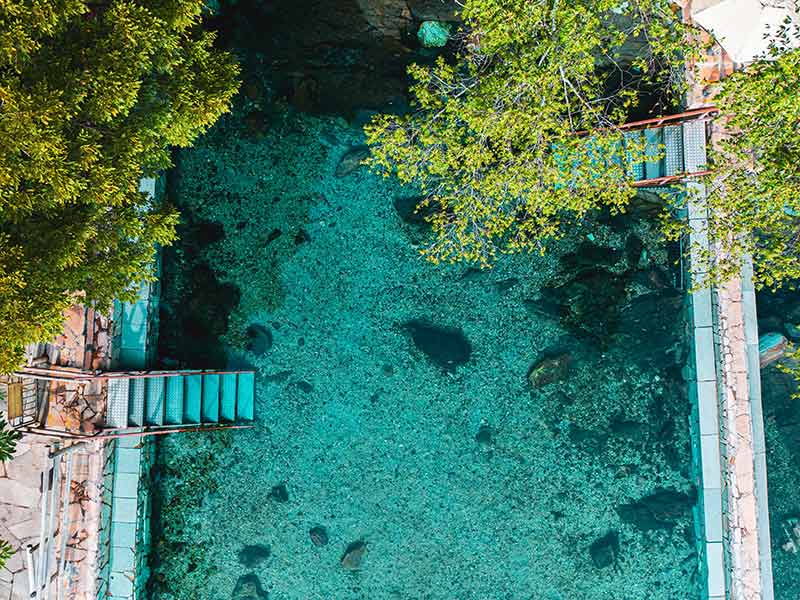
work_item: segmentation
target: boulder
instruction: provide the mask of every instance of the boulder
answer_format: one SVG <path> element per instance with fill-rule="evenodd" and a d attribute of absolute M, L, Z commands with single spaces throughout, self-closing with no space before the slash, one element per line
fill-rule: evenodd
<path fill-rule="evenodd" d="M 510 278 L 499 280 L 495 282 L 495 287 L 500 293 L 504 293 L 510 290 L 519 284 L 520 280 L 517 278 L 514 277 Z"/>
<path fill-rule="evenodd" d="M 580 337 L 588 337 L 598 342 L 603 346 L 607 344 L 610 338 L 617 330 L 620 310 L 625 304 L 627 298 L 626 291 L 626 278 L 599 267 L 585 267 L 573 275 L 567 275 L 565 283 L 559 283 L 555 286 L 543 288 L 540 296 L 549 303 L 559 305 L 560 324 L 570 332 Z"/>
<path fill-rule="evenodd" d="M 335 174 L 336 178 L 342 178 L 353 173 L 361 167 L 363 162 L 370 154 L 368 147 L 364 146 L 360 146 L 351 149 L 343 155 L 336 169 Z"/>
<path fill-rule="evenodd" d="M 234 589 L 231 600 L 267 600 L 268 594 L 264 591 L 259 579 L 255 574 L 248 574 L 239 578 Z"/>
<path fill-rule="evenodd" d="M 271 349 L 273 342 L 273 336 L 269 329 L 262 325 L 258 324 L 251 324 L 246 330 L 245 334 L 247 339 L 246 346 L 247 351 L 257 355 L 262 355 Z"/>
<path fill-rule="evenodd" d="M 659 291 L 643 294 L 634 298 L 620 309 L 617 315 L 617 329 L 614 335 L 615 342 L 629 353 L 637 364 L 644 366 L 667 366 L 682 359 L 680 352 L 674 352 L 680 348 L 683 333 L 682 320 L 683 296 L 681 292 L 673 288 L 665 288 Z"/>
<path fill-rule="evenodd" d="M 451 30 L 451 24 L 439 21 L 424 21 L 419 27 L 417 35 L 419 41 L 422 46 L 426 48 L 440 48 L 445 46 L 448 42 Z"/>
<path fill-rule="evenodd" d="M 759 337 L 759 349 L 760 365 L 762 368 L 782 358 L 786 353 L 788 345 L 788 341 L 781 333 L 770 332 Z"/>
<path fill-rule="evenodd" d="M 634 269 L 637 267 L 644 251 L 644 245 L 641 239 L 634 234 L 630 234 L 626 239 L 624 251 L 629 268 Z"/>
<path fill-rule="evenodd" d="M 399 40 L 407 29 L 411 21 L 411 12 L 405 2 L 394 0 L 358 0 L 358 5 L 366 22 L 383 36 Z"/>
<path fill-rule="evenodd" d="M 595 541 L 590 547 L 590 555 L 596 568 L 601 569 L 616 565 L 619 554 L 619 536 L 617 531 L 612 531 Z"/>
<path fill-rule="evenodd" d="M 314 526 L 309 531 L 309 535 L 312 542 L 314 546 L 321 547 L 327 545 L 329 538 L 327 530 L 324 526 Z"/>
<path fill-rule="evenodd" d="M 366 542 L 359 540 L 349 544 L 346 549 L 340 560 L 342 567 L 347 570 L 354 571 L 359 570 L 363 561 L 364 555 L 366 554 L 367 546 Z"/>
<path fill-rule="evenodd" d="M 543 296 L 523 300 L 523 304 L 526 310 L 539 317 L 550 319 L 559 319 L 568 309 L 560 304 L 556 299 L 543 294 Z"/>
<path fill-rule="evenodd" d="M 270 492 L 270 498 L 277 502 L 282 503 L 288 502 L 289 498 L 288 492 L 287 488 L 285 484 L 278 484 L 280 485 L 273 486 Z"/>
<path fill-rule="evenodd" d="M 428 227 L 428 218 L 437 212 L 439 205 L 433 202 L 426 202 L 425 196 L 403 196 L 395 199 L 393 203 L 396 211 L 402 220 L 406 223 L 423 227 Z"/>
<path fill-rule="evenodd" d="M 570 271 L 585 268 L 607 267 L 612 268 L 622 259 L 623 253 L 618 250 L 598 245 L 588 241 L 584 241 L 578 247 L 575 252 L 569 253 L 562 256 L 559 261 L 563 269 Z"/>
<path fill-rule="evenodd" d="M 491 446 L 493 443 L 493 436 L 494 432 L 492 427 L 488 423 L 483 423 L 479 428 L 475 436 L 475 441 L 479 444 L 483 446 Z"/>
<path fill-rule="evenodd" d="M 266 545 L 257 544 L 253 545 L 247 545 L 242 548 L 238 554 L 238 559 L 241 564 L 246 567 L 252 569 L 266 560 L 271 556 L 271 548 Z"/>
<path fill-rule="evenodd" d="M 407 0 L 407 4 L 413 16 L 420 21 L 444 21 L 455 22 L 459 20 L 458 15 L 459 7 L 456 0 Z"/>
<path fill-rule="evenodd" d="M 554 383 L 565 380 L 569 375 L 572 362 L 572 358 L 570 354 L 565 352 L 561 352 L 556 354 L 547 354 L 535 362 L 530 368 L 527 375 L 528 380 L 532 388 L 539 388 Z"/>

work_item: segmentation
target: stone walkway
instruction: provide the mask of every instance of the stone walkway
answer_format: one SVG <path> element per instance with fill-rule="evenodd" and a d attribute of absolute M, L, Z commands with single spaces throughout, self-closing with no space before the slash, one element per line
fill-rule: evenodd
<path fill-rule="evenodd" d="M 48 463 L 48 447 L 41 442 L 30 440 L 23 440 L 17 443 L 16 451 L 12 460 L 0 466 L 0 538 L 9 542 L 16 551 L 4 568 L 0 569 L 0 600 L 20 600 L 29 598 L 27 573 L 25 569 L 25 547 L 38 541 L 40 530 L 40 508 L 42 475 Z"/>
<path fill-rule="evenodd" d="M 106 452 L 105 443 L 96 441 L 82 445 L 72 453 L 72 483 L 69 490 L 65 490 L 65 465 L 61 466 L 60 484 L 57 495 L 59 509 L 54 522 L 54 536 L 50 575 L 55 575 L 58 565 L 62 534 L 66 533 L 65 571 L 69 574 L 69 582 L 51 581 L 50 596 L 55 599 L 59 587 L 66 591 L 64 600 L 97 600 L 95 576 L 100 558 L 98 534 L 101 527 L 103 480 Z M 41 510 L 43 482 L 50 468 L 49 454 L 59 441 L 56 437 L 27 434 L 18 444 L 13 459 L 0 466 L 0 537 L 11 543 L 16 552 L 0 572 L 0 600 L 21 600 L 30 598 L 25 547 L 39 544 L 41 532 Z M 36 344 L 27 348 L 28 366 L 52 366 L 82 369 L 107 369 L 111 360 L 111 320 L 81 306 L 74 306 L 66 312 L 64 332 L 49 344 Z M 46 424 L 48 428 L 89 433 L 100 424 L 105 408 L 105 399 L 96 383 L 80 386 L 74 383 L 40 381 L 38 385 L 49 403 Z M 63 515 L 60 509 L 65 492 L 69 495 L 67 515 Z M 0 412 L 6 413 L 6 406 L 0 403 Z"/>
<path fill-rule="evenodd" d="M 713 304 L 713 348 L 715 356 L 709 356 L 716 375 L 716 393 L 706 400 L 717 401 L 716 410 L 706 409 L 706 415 L 713 413 L 717 426 L 716 437 L 719 441 L 719 450 L 714 461 L 704 460 L 702 478 L 721 481 L 722 515 L 711 513 L 711 517 L 722 518 L 722 545 L 725 551 L 723 557 L 716 556 L 709 559 L 709 569 L 714 569 L 713 560 L 724 559 L 724 581 L 709 575 L 709 581 L 722 585 L 723 597 L 739 600 L 773 600 L 764 439 L 760 389 L 760 376 L 755 298 L 752 282 L 752 264 L 745 262 L 741 275 L 712 290 L 710 300 Z M 713 104 L 713 98 L 719 90 L 719 82 L 733 72 L 735 66 L 723 48 L 714 43 L 700 60 L 689 68 L 688 109 Z M 719 143 L 726 135 L 724 120 L 718 119 L 709 125 L 709 138 L 712 148 L 719 148 Z M 684 5 L 684 18 L 690 21 L 692 12 L 713 4 L 714 0 L 687 0 Z M 712 41 L 708 35 L 703 35 L 703 41 Z M 703 458 L 707 460 L 712 453 L 704 453 Z"/>

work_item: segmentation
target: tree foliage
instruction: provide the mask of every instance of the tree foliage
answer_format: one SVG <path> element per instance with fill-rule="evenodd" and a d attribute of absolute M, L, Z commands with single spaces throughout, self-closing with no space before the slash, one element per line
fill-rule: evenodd
<path fill-rule="evenodd" d="M 16 442 L 20 439 L 21 435 L 18 431 L 11 429 L 7 429 L 7 422 L 0 416 L 0 463 L 8 460 L 13 456 L 16 446 Z"/>
<path fill-rule="evenodd" d="M 169 207 L 152 206 L 138 188 L 139 179 L 170 166 L 170 146 L 187 146 L 227 110 L 237 87 L 238 68 L 232 56 L 214 48 L 214 34 L 201 28 L 203 0 L 0 0 L 0 290 L 0 373 L 19 365 L 23 344 L 50 338 L 62 327 L 62 311 L 77 298 L 106 308 L 116 295 L 131 295 L 134 283 L 149 277 L 155 244 L 171 243 L 177 216 Z"/>
<path fill-rule="evenodd" d="M 714 178 L 709 199 L 709 234 L 719 250 L 708 260 L 710 270 L 717 280 L 723 280 L 737 272 L 743 256 L 752 255 L 756 284 L 774 288 L 800 279 L 800 49 L 785 51 L 777 45 L 770 60 L 762 60 L 724 80 L 719 96 L 715 100 L 728 132 L 713 155 Z"/>
<path fill-rule="evenodd" d="M 0 539 L 0 568 L 3 568 L 7 562 L 14 554 L 13 547 L 6 541 Z"/>
<path fill-rule="evenodd" d="M 433 65 L 413 65 L 410 70 L 415 111 L 405 116 L 379 115 L 366 128 L 372 167 L 385 174 L 396 173 L 401 180 L 421 187 L 434 234 L 424 254 L 435 262 L 465 260 L 487 265 L 503 252 L 543 250 L 548 240 L 563 234 L 566 226 L 602 206 L 621 212 L 634 194 L 628 166 L 642 158 L 643 148 L 623 146 L 623 138 L 616 126 L 624 122 L 644 86 L 677 88 L 683 80 L 682 71 L 685 55 L 693 50 L 679 16 L 669 0 L 577 0 L 569 2 L 546 0 L 465 0 L 462 13 L 464 28 L 455 41 L 461 47 L 454 59 L 439 58 Z M 580 132 L 595 129 L 590 138 Z"/>
<path fill-rule="evenodd" d="M 4 419 L 0 416 L 0 463 L 8 460 L 13 456 L 16 446 L 16 442 L 21 436 L 19 432 L 11 429 L 6 429 L 7 424 Z M 13 547 L 7 541 L 0 539 L 0 568 L 3 568 L 8 559 L 13 555 Z"/>

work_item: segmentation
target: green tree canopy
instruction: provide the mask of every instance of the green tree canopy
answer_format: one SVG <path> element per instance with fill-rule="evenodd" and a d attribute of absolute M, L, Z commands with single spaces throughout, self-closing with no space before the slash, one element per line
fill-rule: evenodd
<path fill-rule="evenodd" d="M 170 167 L 170 146 L 187 146 L 227 110 L 237 87 L 238 67 L 232 56 L 214 48 L 214 34 L 201 28 L 203 0 L 0 0 L 0 290 L 0 373 L 17 367 L 24 343 L 51 338 L 62 327 L 62 311 L 77 298 L 106 308 L 115 296 L 130 294 L 133 284 L 149 276 L 155 244 L 168 244 L 173 240 L 176 214 L 167 207 L 152 206 L 138 189 L 139 178 Z"/>
<path fill-rule="evenodd" d="M 693 50 L 679 15 L 670 0 L 575 0 L 569 1 L 465 0 L 462 13 L 464 28 L 456 40 L 461 49 L 453 59 L 440 58 L 433 66 L 415 65 L 410 70 L 415 111 L 405 116 L 378 115 L 366 129 L 373 167 L 386 174 L 394 172 L 403 181 L 422 188 L 433 231 L 431 244 L 422 252 L 435 262 L 466 260 L 488 265 L 502 252 L 543 250 L 548 240 L 563 234 L 565 226 L 601 206 L 621 211 L 636 193 L 628 176 L 628 162 L 641 160 L 643 148 L 622 148 L 622 135 L 616 126 L 624 122 L 645 88 L 677 89 L 683 81 L 684 58 Z M 579 135 L 583 130 L 595 130 L 591 137 Z"/>
<path fill-rule="evenodd" d="M 726 125 L 727 135 L 712 156 L 715 173 L 709 197 L 709 234 L 719 250 L 707 259 L 714 278 L 721 281 L 739 270 L 742 256 L 749 254 L 753 259 L 756 283 L 763 286 L 777 287 L 800 278 L 800 49 L 785 51 L 776 45 L 774 60 L 762 60 L 723 81 L 721 92 L 715 101 L 720 110 L 720 120 Z"/>

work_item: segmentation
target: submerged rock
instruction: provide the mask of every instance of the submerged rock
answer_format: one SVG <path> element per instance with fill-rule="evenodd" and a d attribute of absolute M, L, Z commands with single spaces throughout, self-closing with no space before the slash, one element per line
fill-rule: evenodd
<path fill-rule="evenodd" d="M 471 344 L 460 329 L 436 326 L 420 320 L 412 320 L 403 325 L 410 333 L 415 346 L 426 355 L 437 365 L 450 372 L 454 372 L 457 366 L 465 364 L 469 361 L 472 350 Z"/>
<path fill-rule="evenodd" d="M 267 600 L 268 594 L 264 591 L 260 581 L 255 574 L 248 574 L 239 578 L 234 589 L 231 600 Z"/>
<path fill-rule="evenodd" d="M 309 535 L 312 542 L 314 546 L 321 547 L 327 545 L 329 538 L 327 530 L 324 526 L 314 526 L 309 531 Z"/>
<path fill-rule="evenodd" d="M 572 363 L 572 358 L 570 354 L 565 352 L 561 352 L 556 354 L 551 353 L 547 353 L 530 367 L 527 377 L 530 384 L 533 388 L 539 388 L 554 383 L 565 380 L 569 375 Z"/>
<path fill-rule="evenodd" d="M 491 446 L 493 442 L 493 430 L 491 426 L 485 423 L 479 427 L 478 431 L 475 436 L 475 441 L 479 444 L 485 446 Z"/>
<path fill-rule="evenodd" d="M 788 344 L 788 340 L 780 333 L 771 332 L 766 333 L 759 337 L 759 349 L 760 365 L 762 368 L 782 358 L 786 352 Z"/>
<path fill-rule="evenodd" d="M 295 382 L 295 386 L 302 392 L 307 394 L 312 393 L 314 389 L 312 384 L 303 380 Z"/>
<path fill-rule="evenodd" d="M 344 569 L 354 571 L 360 568 L 367 549 L 367 545 L 366 542 L 360 540 L 349 544 L 340 560 L 341 565 Z"/>
<path fill-rule="evenodd" d="M 622 253 L 615 249 L 601 246 L 588 241 L 585 241 L 580 244 L 574 253 L 566 254 L 560 258 L 561 267 L 568 271 L 579 270 L 583 268 L 612 267 L 616 265 L 622 257 Z"/>
<path fill-rule="evenodd" d="M 451 24 L 438 21 L 424 21 L 419 28 L 417 36 L 422 46 L 428 48 L 440 48 L 446 45 L 450 35 L 451 29 Z"/>
<path fill-rule="evenodd" d="M 273 336 L 269 329 L 262 325 L 258 324 L 251 324 L 246 330 L 247 343 L 246 344 L 246 349 L 256 355 L 263 355 L 272 348 L 273 342 Z"/>
<path fill-rule="evenodd" d="M 369 148 L 365 146 L 359 146 L 348 151 L 341 159 L 336 169 L 335 174 L 336 178 L 342 178 L 356 171 L 362 166 L 362 162 L 370 155 Z"/>
<path fill-rule="evenodd" d="M 671 275 L 661 268 L 657 266 L 653 266 L 643 271 L 637 271 L 633 276 L 631 280 L 636 284 L 652 291 L 658 291 L 672 286 Z"/>
<path fill-rule="evenodd" d="M 565 314 L 565 308 L 555 300 L 549 297 L 537 297 L 539 298 L 524 299 L 523 304 L 526 310 L 537 316 L 549 319 L 559 319 Z"/>
<path fill-rule="evenodd" d="M 654 366 L 661 368 L 680 363 L 682 359 L 683 335 L 683 325 L 682 316 L 683 294 L 672 287 L 658 291 L 640 295 L 629 302 L 618 312 L 617 330 L 614 335 L 614 341 L 630 355 L 632 361 L 647 368 Z"/>
<path fill-rule="evenodd" d="M 601 538 L 595 541 L 590 547 L 590 555 L 595 566 L 600 569 L 615 565 L 617 562 L 619 554 L 619 536 L 617 531 L 611 531 Z"/>
<path fill-rule="evenodd" d="M 294 241 L 295 245 L 300 245 L 307 242 L 311 241 L 311 237 L 304 229 L 300 228 L 294 237 Z"/>
<path fill-rule="evenodd" d="M 424 21 L 436 20 L 439 21 L 458 21 L 457 14 L 460 6 L 456 0 L 407 0 L 407 4 L 413 16 L 418 19 Z"/>
<path fill-rule="evenodd" d="M 263 562 L 271 556 L 271 550 L 269 546 L 257 544 L 255 545 L 247 545 L 242 548 L 238 554 L 238 559 L 241 564 L 248 568 L 253 568 Z"/>
<path fill-rule="evenodd" d="M 631 440 L 644 441 L 646 440 L 648 432 L 648 428 L 646 424 L 634 421 L 615 419 L 610 422 L 610 431 L 619 437 Z"/>
<path fill-rule="evenodd" d="M 288 502 L 289 498 L 288 492 L 287 488 L 285 484 L 278 484 L 280 485 L 273 486 L 270 492 L 270 498 L 277 502 L 282 503 Z"/>
<path fill-rule="evenodd" d="M 393 203 L 395 210 L 402 220 L 406 223 L 423 227 L 428 225 L 427 219 L 437 212 L 439 205 L 432 202 L 426 202 L 425 196 L 404 196 L 396 198 Z"/>
<path fill-rule="evenodd" d="M 519 279 L 514 277 L 496 281 L 495 284 L 496 289 L 501 293 L 504 293 L 510 290 L 516 286 L 520 283 Z"/>
<path fill-rule="evenodd" d="M 277 228 L 275 228 L 267 235 L 266 239 L 266 243 L 267 245 L 278 239 L 282 234 L 282 233 L 281 229 Z"/>
<path fill-rule="evenodd" d="M 565 282 L 541 290 L 541 300 L 548 305 L 557 305 L 561 324 L 568 330 L 581 337 L 590 337 L 599 342 L 601 346 L 607 344 L 610 338 L 617 330 L 620 310 L 626 304 L 626 278 L 602 268 L 582 268 Z"/>
<path fill-rule="evenodd" d="M 690 494 L 669 490 L 660 489 L 636 502 L 621 505 L 617 508 L 617 512 L 623 522 L 631 524 L 644 531 L 659 529 L 669 529 L 675 526 L 679 520 L 691 514 L 691 510 L 696 500 L 694 493 Z"/>
<path fill-rule="evenodd" d="M 644 245 L 641 239 L 634 234 L 630 234 L 626 239 L 624 249 L 629 268 L 636 268 L 642 256 L 644 249 Z"/>

